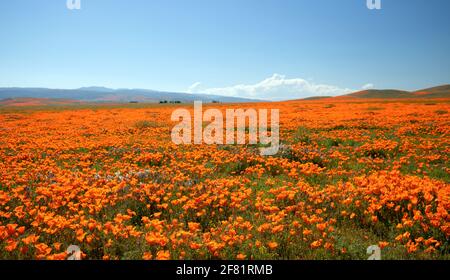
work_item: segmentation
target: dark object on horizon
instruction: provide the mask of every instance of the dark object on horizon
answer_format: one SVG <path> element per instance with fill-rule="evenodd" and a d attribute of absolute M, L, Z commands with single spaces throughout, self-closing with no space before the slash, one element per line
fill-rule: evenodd
<path fill-rule="evenodd" d="M 173 104 L 177 104 L 182 103 L 181 101 L 177 100 L 170 101 L 164 100 L 158 102 L 161 104 L 166 104 L 168 103 Z"/>

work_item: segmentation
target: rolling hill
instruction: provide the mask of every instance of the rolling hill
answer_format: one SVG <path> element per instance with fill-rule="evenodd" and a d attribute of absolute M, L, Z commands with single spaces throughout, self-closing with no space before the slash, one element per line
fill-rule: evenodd
<path fill-rule="evenodd" d="M 444 86 L 439 86 L 422 90 L 414 92 L 413 93 L 414 95 L 419 96 L 427 97 L 442 98 L 449 97 L 450 95 L 450 85 L 442 85 Z"/>
<path fill-rule="evenodd" d="M 341 96 L 338 97 L 362 98 L 361 99 L 367 98 L 380 99 L 390 99 L 413 98 L 450 98 L 450 85 L 439 86 L 420 90 L 411 92 L 409 91 L 395 90 L 391 89 L 383 90 L 378 90 L 374 89 L 361 91 Z"/>

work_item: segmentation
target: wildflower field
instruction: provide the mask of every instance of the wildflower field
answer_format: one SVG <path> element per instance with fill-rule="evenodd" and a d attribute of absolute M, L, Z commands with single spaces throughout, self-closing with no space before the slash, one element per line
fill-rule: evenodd
<path fill-rule="evenodd" d="M 276 156 L 260 156 L 257 145 L 174 145 L 169 135 L 174 124 L 170 119 L 172 110 L 192 105 L 156 105 L 132 104 L 112 106 L 94 105 L 0 108 L 0 259 L 65 259 L 68 245 L 79 245 L 84 259 L 365 259 L 369 245 L 379 245 L 383 259 L 450 259 L 450 104 L 449 100 L 326 100 L 244 104 L 210 104 L 206 108 L 280 108 L 280 150 Z"/>

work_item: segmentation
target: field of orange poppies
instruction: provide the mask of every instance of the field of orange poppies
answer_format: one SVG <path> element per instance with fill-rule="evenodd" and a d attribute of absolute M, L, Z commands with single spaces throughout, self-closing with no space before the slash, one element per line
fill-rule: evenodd
<path fill-rule="evenodd" d="M 150 105 L 136 104 L 112 106 L 88 105 L 10 108 L 0 108 L 0 259 L 65 259 L 68 245 L 78 245 L 85 259 L 368 259 L 367 246 L 379 245 L 383 259 L 450 259 L 450 104 L 448 100 L 371 100 L 324 100 L 236 105 L 207 105 L 222 108 L 280 108 L 280 152 L 274 156 L 261 156 L 256 145 L 175 145 L 171 142 L 170 131 L 174 124 L 169 118 L 173 110 L 187 105 Z"/>

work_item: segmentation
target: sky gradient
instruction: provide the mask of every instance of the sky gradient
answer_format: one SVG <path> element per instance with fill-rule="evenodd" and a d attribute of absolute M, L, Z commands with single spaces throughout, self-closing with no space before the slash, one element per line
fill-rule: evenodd
<path fill-rule="evenodd" d="M 86 86 L 102 86 L 114 88 L 141 88 L 170 91 L 197 92 L 270 99 L 286 99 L 317 95 L 335 95 L 363 88 L 391 88 L 412 90 L 450 83 L 450 0 L 382 0 L 382 10 L 368 10 L 365 0 L 103 0 L 81 0 L 81 10 L 68 10 L 65 0 L 6 0 L 0 2 L 0 87 L 30 87 L 75 88 Z"/>

